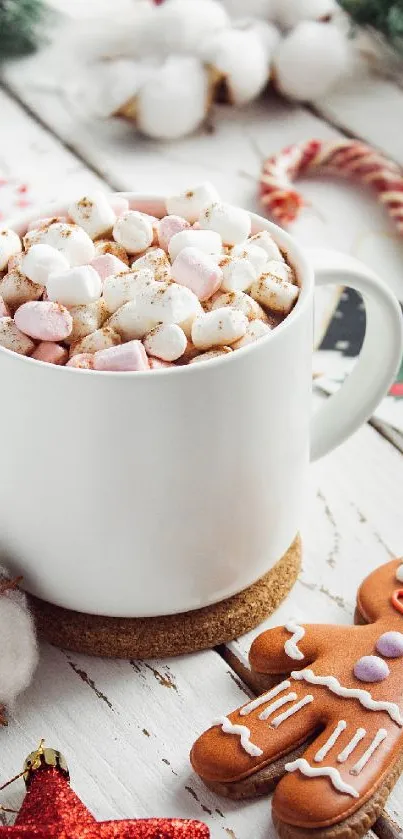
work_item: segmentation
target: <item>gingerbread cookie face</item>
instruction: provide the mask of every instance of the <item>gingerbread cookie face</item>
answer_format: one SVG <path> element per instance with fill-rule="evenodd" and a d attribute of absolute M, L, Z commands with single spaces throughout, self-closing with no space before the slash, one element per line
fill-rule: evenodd
<path fill-rule="evenodd" d="M 280 780 L 272 803 L 276 823 L 303 828 L 323 828 L 345 822 L 368 802 L 368 812 L 375 813 L 372 799 L 392 773 L 403 753 L 403 613 L 396 606 L 396 592 L 401 587 L 402 561 L 393 561 L 379 568 L 364 581 L 358 593 L 358 610 L 362 618 L 372 623 L 356 626 L 299 625 L 292 621 L 283 626 L 263 633 L 251 644 L 250 659 L 252 668 L 259 673 L 277 677 L 278 683 L 234 712 L 215 720 L 213 726 L 199 738 L 192 750 L 191 759 L 194 769 L 211 786 L 230 795 L 232 790 L 253 789 L 261 777 L 270 774 L 273 781 Z M 307 740 L 309 744 L 304 751 L 302 746 Z M 369 828 L 366 820 L 362 833 Z"/>

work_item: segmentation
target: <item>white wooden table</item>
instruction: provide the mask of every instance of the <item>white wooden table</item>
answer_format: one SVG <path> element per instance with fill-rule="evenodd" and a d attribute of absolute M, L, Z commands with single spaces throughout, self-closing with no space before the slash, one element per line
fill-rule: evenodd
<path fill-rule="evenodd" d="M 269 799 L 240 804 L 221 799 L 206 789 L 191 770 L 187 757 L 193 741 L 216 716 L 238 706 L 252 690 L 248 687 L 247 652 L 255 631 L 222 649 L 171 660 L 143 662 L 111 661 L 70 654 L 42 644 L 40 664 L 33 683 L 10 714 L 9 727 L 1 731 L 0 783 L 18 771 L 23 760 L 41 738 L 64 753 L 71 769 L 72 785 L 98 819 L 156 816 L 198 817 L 208 822 L 214 839 L 259 839 L 274 836 Z M 256 210 L 256 182 L 263 157 L 286 144 L 314 136 L 329 138 L 346 132 L 373 142 L 403 164 L 403 92 L 381 79 L 351 87 L 347 95 L 335 94 L 313 108 L 290 106 L 274 97 L 240 112 L 217 107 L 214 131 L 164 145 L 138 138 L 127 125 L 77 121 L 54 93 L 37 88 L 33 74 L 16 65 L 5 72 L 0 97 L 0 168 L 30 182 L 45 200 L 100 184 L 107 188 L 170 191 L 206 178 L 213 181 L 226 199 Z M 402 501 L 403 495 L 403 458 L 390 436 L 368 424 L 336 451 L 311 468 L 303 536 L 303 571 L 289 598 L 262 628 L 282 623 L 292 613 L 297 619 L 347 623 L 352 620 L 356 588 L 365 575 L 391 556 L 403 553 Z M 302 243 L 333 246 L 357 255 L 377 269 L 403 299 L 403 244 L 374 200 L 347 184 L 310 181 L 302 186 L 310 205 L 292 231 Z M 403 780 L 399 781 L 374 829 L 381 839 L 403 836 Z M 1 795 L 3 805 L 18 808 L 23 794 L 23 783 L 14 784 Z"/>

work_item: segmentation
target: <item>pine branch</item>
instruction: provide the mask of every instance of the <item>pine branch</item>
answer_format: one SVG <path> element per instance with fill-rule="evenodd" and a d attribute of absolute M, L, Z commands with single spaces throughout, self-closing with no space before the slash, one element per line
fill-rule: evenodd
<path fill-rule="evenodd" d="M 45 8 L 43 0 L 0 0 L 0 61 L 28 54 L 36 48 L 40 35 L 39 31 L 45 15 Z"/>

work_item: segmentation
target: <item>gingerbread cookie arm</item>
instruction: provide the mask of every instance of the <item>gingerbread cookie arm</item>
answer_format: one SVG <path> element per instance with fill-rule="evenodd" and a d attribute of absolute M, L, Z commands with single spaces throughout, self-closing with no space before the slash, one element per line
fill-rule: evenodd
<path fill-rule="evenodd" d="M 301 669 L 307 667 L 317 658 L 330 636 L 337 633 L 337 627 L 325 625 L 302 625 L 291 619 L 284 626 L 270 629 L 260 634 L 253 642 L 249 654 L 249 659 L 252 669 L 258 674 L 279 675 L 287 674 L 294 670 Z"/>

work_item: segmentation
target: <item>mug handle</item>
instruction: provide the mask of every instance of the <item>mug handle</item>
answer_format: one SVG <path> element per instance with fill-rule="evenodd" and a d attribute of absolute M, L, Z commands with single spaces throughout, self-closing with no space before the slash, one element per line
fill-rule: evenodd
<path fill-rule="evenodd" d="M 334 251 L 308 248 L 307 255 L 315 273 L 315 284 L 320 285 L 338 284 L 351 287 L 362 295 L 366 313 L 366 328 L 364 342 L 355 366 L 338 391 L 326 400 L 325 404 L 314 413 L 311 422 L 311 460 L 315 461 L 344 441 L 368 419 L 393 382 L 401 362 L 403 349 L 402 315 L 399 303 L 393 293 L 369 268 L 353 257 Z"/>

